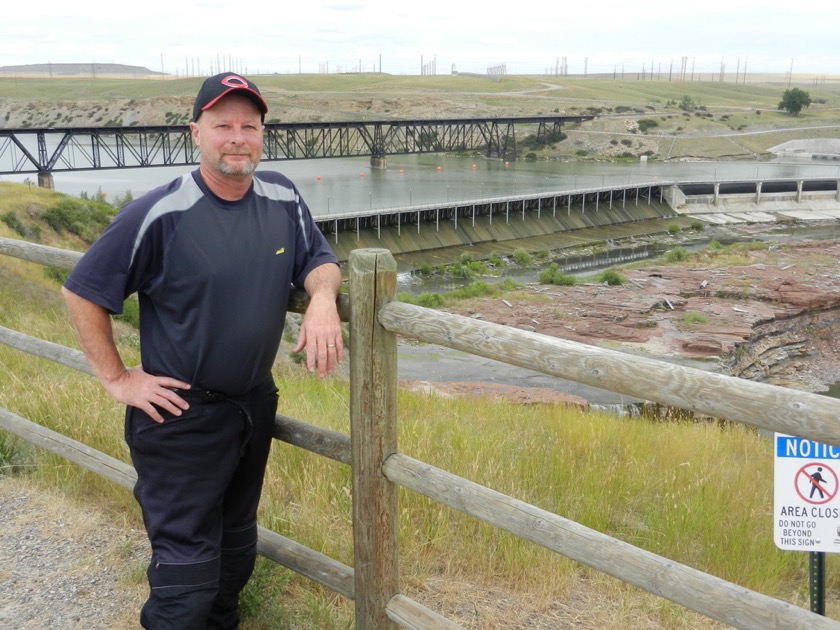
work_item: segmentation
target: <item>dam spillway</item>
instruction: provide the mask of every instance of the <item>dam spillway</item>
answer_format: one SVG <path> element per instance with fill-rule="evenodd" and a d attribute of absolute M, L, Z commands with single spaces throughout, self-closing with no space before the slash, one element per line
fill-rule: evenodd
<path fill-rule="evenodd" d="M 533 248 L 552 250 L 592 241 L 615 239 L 638 232 L 632 226 L 644 223 L 665 231 L 672 222 L 682 227 L 696 221 L 713 224 L 784 221 L 840 219 L 840 186 L 836 180 L 776 180 L 772 181 L 706 182 L 677 183 L 656 181 L 616 187 L 601 187 L 465 200 L 317 216 L 316 221 L 329 240 L 340 260 L 345 261 L 353 249 L 365 247 L 383 247 L 396 255 L 421 254 L 434 261 L 436 251 L 470 247 L 479 258 L 501 248 L 513 249 L 519 241 L 527 241 Z"/>

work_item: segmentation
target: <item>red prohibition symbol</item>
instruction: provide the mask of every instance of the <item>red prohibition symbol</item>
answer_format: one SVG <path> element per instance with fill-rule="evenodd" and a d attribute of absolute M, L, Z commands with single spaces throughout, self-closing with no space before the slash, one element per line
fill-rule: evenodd
<path fill-rule="evenodd" d="M 833 469 L 820 462 L 810 462 L 800 468 L 795 477 L 795 485 L 797 493 L 805 502 L 815 505 L 826 504 L 836 497 L 838 489 L 838 477 Z"/>

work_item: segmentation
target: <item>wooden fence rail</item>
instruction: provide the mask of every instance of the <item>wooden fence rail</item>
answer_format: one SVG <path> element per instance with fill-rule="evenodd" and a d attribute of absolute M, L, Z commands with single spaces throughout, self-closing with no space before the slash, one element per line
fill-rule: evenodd
<path fill-rule="evenodd" d="M 350 258 L 349 295 L 340 297 L 339 308 L 343 320 L 350 322 L 350 398 L 351 432 L 349 436 L 277 415 L 274 438 L 352 466 L 354 569 L 261 527 L 258 552 L 354 601 L 358 630 L 387 630 L 399 627 L 421 630 L 461 628 L 457 624 L 399 593 L 399 569 L 397 489 L 401 486 L 676 603 L 740 629 L 840 630 L 840 623 L 672 561 L 399 453 L 396 437 L 397 335 L 404 335 L 609 390 L 754 426 L 840 446 L 840 401 L 822 396 L 736 379 L 395 302 L 396 263 L 388 250 L 355 250 Z M 136 478 L 132 467 L 0 408 L 0 428 L 62 456 L 129 489 Z M 0 327 L 0 343 L 90 374 L 81 352 Z M 75 264 L 78 254 L 0 237 L 0 253 L 65 269 Z M 296 292 L 289 310 L 303 312 L 306 297 Z"/>
<path fill-rule="evenodd" d="M 741 379 L 593 346 L 578 343 L 393 301 L 384 306 L 378 313 L 378 322 L 389 331 L 607 390 L 744 424 L 840 446 L 840 399 Z"/>

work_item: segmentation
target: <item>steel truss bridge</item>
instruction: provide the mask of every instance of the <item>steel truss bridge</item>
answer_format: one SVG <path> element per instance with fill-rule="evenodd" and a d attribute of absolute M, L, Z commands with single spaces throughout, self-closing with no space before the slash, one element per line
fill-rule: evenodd
<path fill-rule="evenodd" d="M 263 159 L 268 161 L 321 158 L 371 156 L 371 166 L 384 168 L 386 156 L 398 154 L 479 151 L 490 157 L 514 159 L 516 152 L 516 129 L 524 127 L 541 142 L 557 141 L 563 124 L 589 121 L 595 116 L 556 116 L 552 117 L 531 117 L 302 123 L 269 123 L 265 126 Z M 51 180 L 51 173 L 58 171 L 133 168 L 197 164 L 198 154 L 188 126 L 140 126 L 132 127 L 44 128 L 30 129 L 0 129 L 0 174 L 38 173 L 40 178 Z"/>

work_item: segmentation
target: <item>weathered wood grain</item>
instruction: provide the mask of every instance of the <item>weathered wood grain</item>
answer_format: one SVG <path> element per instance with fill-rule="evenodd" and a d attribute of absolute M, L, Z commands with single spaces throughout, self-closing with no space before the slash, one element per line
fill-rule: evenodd
<path fill-rule="evenodd" d="M 382 474 L 381 468 L 385 458 L 397 451 L 396 422 L 397 366 L 396 337 L 376 324 L 376 314 L 379 308 L 394 296 L 396 284 L 396 263 L 387 250 L 357 250 L 350 256 L 350 293 L 352 297 L 350 331 L 351 444 L 353 475 L 353 512 L 356 624 L 358 630 L 388 630 L 396 627 L 386 614 L 386 605 L 399 590 L 399 572 L 397 535 L 398 523 L 397 487 Z"/>
<path fill-rule="evenodd" d="M 765 429 L 840 446 L 840 400 L 820 395 L 708 372 L 653 359 L 566 340 L 400 302 L 391 302 L 379 311 L 378 320 L 389 331 L 611 391 Z"/>

